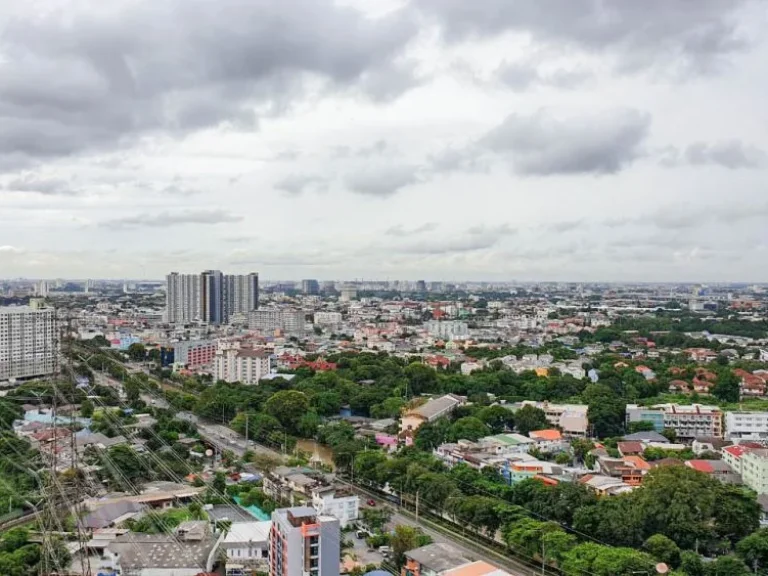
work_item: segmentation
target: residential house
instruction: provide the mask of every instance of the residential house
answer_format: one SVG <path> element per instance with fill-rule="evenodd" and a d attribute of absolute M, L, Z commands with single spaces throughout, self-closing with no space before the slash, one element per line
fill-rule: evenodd
<path fill-rule="evenodd" d="M 226 576 L 241 576 L 247 574 L 252 570 L 266 571 L 269 559 L 269 539 L 272 523 L 269 519 L 268 521 L 237 522 L 231 525 L 221 543 L 220 548 L 226 556 Z"/>
<path fill-rule="evenodd" d="M 548 453 L 557 452 L 568 450 L 570 445 L 568 441 L 564 439 L 562 433 L 556 429 L 545 429 L 543 430 L 531 431 L 528 436 L 535 441 L 535 447 L 542 452 Z"/>
<path fill-rule="evenodd" d="M 401 570 L 401 576 L 442 576 L 452 570 L 471 563 L 470 559 L 461 552 L 449 544 L 443 543 L 434 543 L 409 551 L 405 553 L 406 561 Z"/>
<path fill-rule="evenodd" d="M 740 475 L 734 472 L 732 468 L 725 462 L 721 460 L 690 460 L 685 462 L 686 466 L 698 471 L 706 474 L 726 484 L 741 484 L 742 480 Z"/>
<path fill-rule="evenodd" d="M 696 455 L 700 455 L 705 452 L 720 453 L 723 448 L 731 444 L 730 441 L 714 437 L 699 437 L 693 440 L 691 447 L 693 451 Z"/>
<path fill-rule="evenodd" d="M 635 488 L 625 483 L 619 479 L 608 476 L 588 474 L 582 477 L 578 482 L 593 490 L 598 496 L 611 496 L 630 492 Z"/>

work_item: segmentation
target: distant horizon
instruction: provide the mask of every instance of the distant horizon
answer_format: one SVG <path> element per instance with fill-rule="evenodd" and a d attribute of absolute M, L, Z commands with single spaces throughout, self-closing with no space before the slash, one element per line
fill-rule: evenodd
<path fill-rule="evenodd" d="M 266 279 L 259 273 L 260 287 L 283 283 L 300 283 L 304 280 L 315 280 L 319 282 L 352 283 L 414 282 L 423 281 L 428 284 L 434 282 L 449 284 L 483 283 L 490 284 L 517 284 L 521 285 L 540 284 L 624 285 L 638 285 L 657 286 L 680 285 L 730 286 L 739 285 L 768 287 L 768 280 L 762 281 L 745 281 L 741 280 L 723 281 L 683 280 L 599 280 L 537 279 L 511 279 L 507 280 L 493 279 L 479 279 L 449 280 L 422 278 L 411 279 L 407 278 L 379 279 L 343 278 L 330 279 L 315 277 L 304 277 L 297 279 Z M 0 282 L 33 282 L 48 281 L 81 282 L 148 283 L 166 284 L 166 279 L 148 278 L 71 277 L 58 276 L 60 277 L 0 277 Z M 181 274 L 194 274 L 194 272 L 184 272 Z"/>

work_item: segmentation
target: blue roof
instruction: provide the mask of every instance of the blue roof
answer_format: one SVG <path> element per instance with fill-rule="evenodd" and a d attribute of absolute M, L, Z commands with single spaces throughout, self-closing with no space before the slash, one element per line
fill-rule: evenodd
<path fill-rule="evenodd" d="M 374 570 L 372 571 L 367 573 L 363 576 L 392 576 L 392 574 L 386 571 L 382 570 Z"/>

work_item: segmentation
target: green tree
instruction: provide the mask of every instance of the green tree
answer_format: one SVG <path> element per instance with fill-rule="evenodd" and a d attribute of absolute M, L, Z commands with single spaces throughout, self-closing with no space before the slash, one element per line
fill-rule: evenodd
<path fill-rule="evenodd" d="M 431 538 L 423 533 L 420 528 L 403 525 L 397 525 L 391 537 L 390 542 L 393 554 L 393 559 L 398 569 L 405 563 L 405 553 L 409 551 L 431 543 Z"/>
<path fill-rule="evenodd" d="M 490 429 L 478 418 L 468 416 L 459 419 L 450 426 L 448 436 L 451 441 L 466 440 L 475 441 L 490 434 Z"/>
<path fill-rule="evenodd" d="M 500 433 L 507 429 L 513 429 L 515 420 L 514 415 L 512 411 L 500 405 L 494 405 L 483 408 L 478 415 L 479 419 L 485 423 L 490 428 L 493 433 Z"/>
<path fill-rule="evenodd" d="M 141 361 L 145 360 L 147 355 L 146 348 L 143 344 L 139 343 L 133 343 L 128 347 L 127 352 L 130 359 L 134 361 Z"/>
<path fill-rule="evenodd" d="M 310 411 L 303 415 L 299 420 L 297 426 L 297 430 L 298 435 L 304 438 L 314 438 L 321 423 L 321 419 L 316 412 Z"/>
<path fill-rule="evenodd" d="M 614 396 L 603 397 L 588 405 L 588 420 L 593 429 L 594 435 L 599 438 L 604 438 L 623 435 L 624 431 L 626 404 L 618 398 Z"/>
<path fill-rule="evenodd" d="M 549 428 L 550 425 L 546 417 L 546 413 L 540 409 L 530 405 L 525 405 L 514 413 L 514 422 L 519 433 L 525 435 L 532 431 Z"/>
<path fill-rule="evenodd" d="M 705 569 L 704 564 L 700 555 L 693 551 L 687 550 L 681 552 L 681 559 L 680 570 L 687 576 L 705 576 Z"/>
<path fill-rule="evenodd" d="M 92 418 L 94 410 L 94 406 L 92 402 L 87 398 L 82 401 L 80 408 L 80 413 L 83 418 Z"/>
<path fill-rule="evenodd" d="M 714 561 L 707 565 L 705 574 L 708 576 L 750 576 L 752 572 L 741 559 L 736 556 L 730 555 L 719 557 Z"/>
<path fill-rule="evenodd" d="M 648 421 L 635 421 L 629 423 L 627 429 L 628 433 L 633 433 L 645 431 L 652 431 L 656 429 L 653 423 Z"/>
<path fill-rule="evenodd" d="M 433 368 L 417 362 L 415 362 L 405 367 L 404 374 L 408 381 L 409 394 L 416 395 L 438 392 L 438 380 L 436 371 Z"/>
<path fill-rule="evenodd" d="M 239 433 L 244 435 L 246 431 L 246 419 L 249 439 L 260 442 L 264 442 L 269 439 L 271 434 L 276 432 L 281 433 L 283 429 L 279 420 L 273 416 L 266 414 L 253 412 L 245 413 L 240 412 L 236 415 L 234 419 L 230 422 L 230 426 Z"/>
<path fill-rule="evenodd" d="M 325 391 L 317 394 L 312 397 L 311 402 L 317 413 L 322 416 L 335 416 L 339 414 L 342 404 L 341 398 L 338 392 L 332 391 Z"/>
<path fill-rule="evenodd" d="M 677 568 L 680 564 L 680 549 L 672 540 L 665 536 L 660 534 L 655 534 L 647 539 L 643 545 L 643 549 L 659 561 L 664 563 L 673 568 Z"/>
<path fill-rule="evenodd" d="M 447 418 L 439 418 L 431 422 L 424 422 L 417 430 L 414 439 L 415 446 L 421 450 L 428 452 L 445 442 L 448 437 L 449 431 L 451 427 L 450 423 Z"/>
<path fill-rule="evenodd" d="M 310 406 L 306 395 L 295 390 L 284 390 L 273 394 L 265 404 L 264 407 L 265 412 L 275 418 L 290 432 L 297 432 L 298 423 L 303 415 L 309 412 Z"/>
<path fill-rule="evenodd" d="M 768 528 L 762 528 L 738 542 L 736 546 L 736 551 L 748 566 L 758 566 L 764 568 L 768 568 Z"/>
<path fill-rule="evenodd" d="M 715 397 L 724 402 L 738 402 L 740 397 L 740 382 L 738 377 L 729 369 L 724 369 L 719 372 L 715 385 L 712 389 L 712 393 Z"/>
<path fill-rule="evenodd" d="M 391 520 L 392 512 L 388 507 L 384 507 L 380 508 L 364 508 L 362 511 L 362 519 L 371 531 L 377 532 L 382 531 L 387 523 Z"/>
<path fill-rule="evenodd" d="M 211 486 L 213 491 L 216 496 L 221 495 L 226 493 L 226 477 L 223 472 L 217 472 L 215 475 Z"/>

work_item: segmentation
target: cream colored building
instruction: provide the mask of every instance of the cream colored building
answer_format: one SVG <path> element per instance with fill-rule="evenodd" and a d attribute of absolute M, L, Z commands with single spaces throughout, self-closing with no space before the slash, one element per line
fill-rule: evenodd
<path fill-rule="evenodd" d="M 741 458 L 741 473 L 744 484 L 759 494 L 768 494 L 768 449 L 756 449 L 744 453 Z"/>

